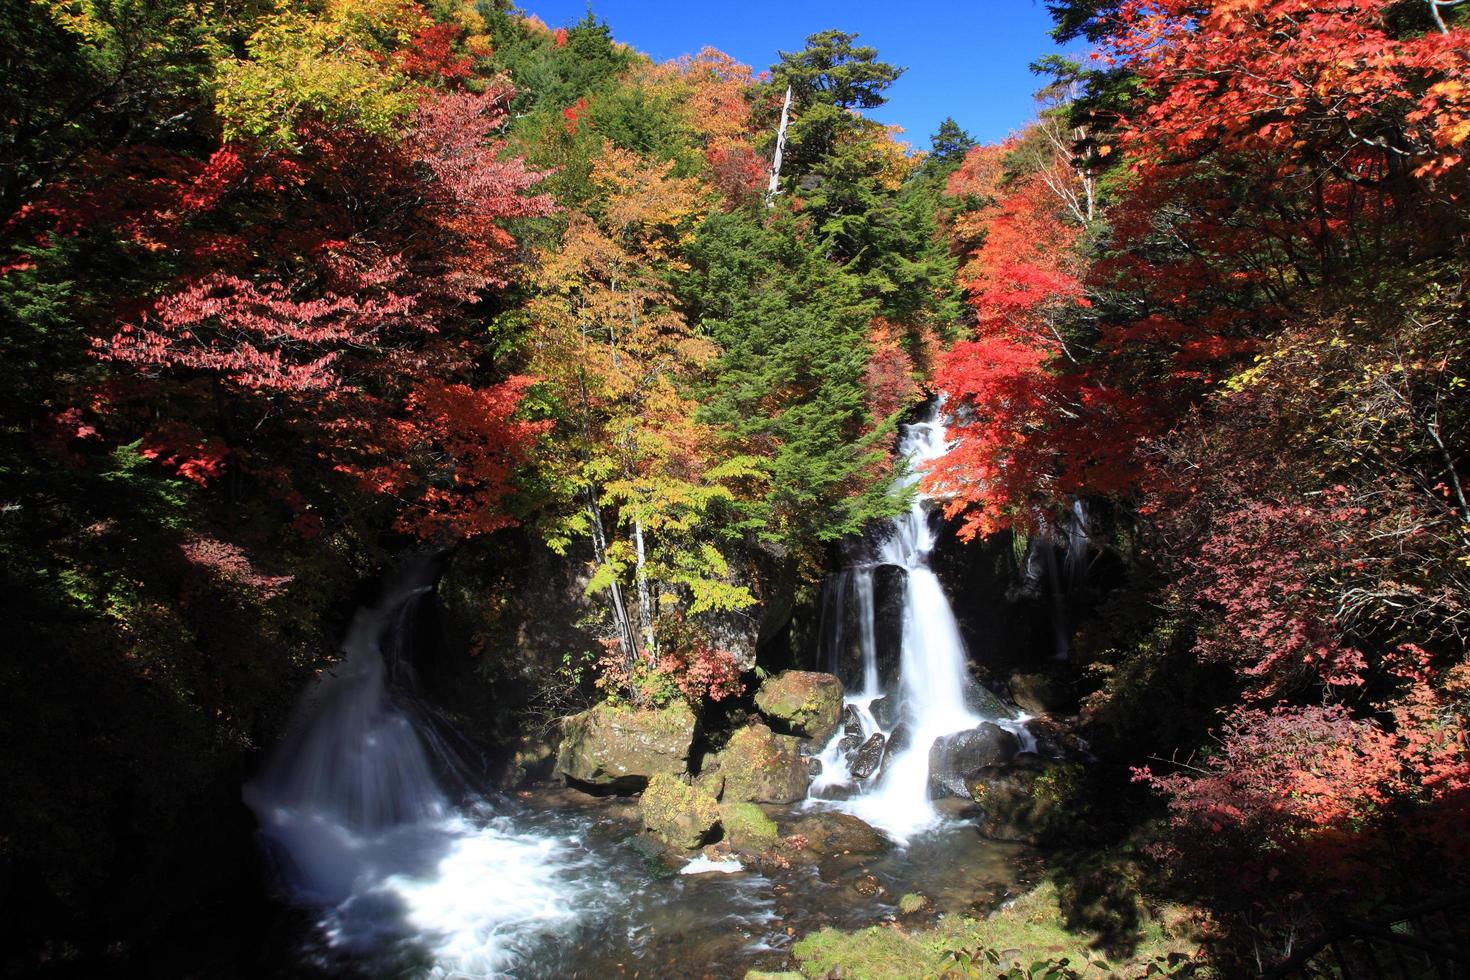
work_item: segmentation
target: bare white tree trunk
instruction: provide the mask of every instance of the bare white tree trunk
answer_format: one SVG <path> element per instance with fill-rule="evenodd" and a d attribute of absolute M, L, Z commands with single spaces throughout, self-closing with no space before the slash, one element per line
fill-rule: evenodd
<path fill-rule="evenodd" d="M 624 646 L 624 658 L 630 669 L 636 660 L 639 649 L 620 585 L 614 577 L 609 587 L 610 600 L 619 636 Z M 601 512 L 597 504 L 595 494 L 589 489 L 587 506 L 595 557 L 600 567 L 607 562 L 606 538 Z"/>
<path fill-rule="evenodd" d="M 654 635 L 652 597 L 647 574 L 644 539 L 641 520 L 634 519 L 634 538 L 636 562 L 636 581 L 639 604 L 639 620 L 646 649 L 656 656 L 657 650 Z"/>
<path fill-rule="evenodd" d="M 765 203 L 767 207 L 771 206 L 777 193 L 789 119 L 789 112 L 792 100 L 792 88 L 788 85 L 785 96 L 771 172 Z"/>

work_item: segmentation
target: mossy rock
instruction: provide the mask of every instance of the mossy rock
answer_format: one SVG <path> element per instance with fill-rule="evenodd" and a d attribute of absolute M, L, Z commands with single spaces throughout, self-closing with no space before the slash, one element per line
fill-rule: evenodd
<path fill-rule="evenodd" d="M 658 773 L 651 777 L 639 801 L 639 809 L 645 827 L 654 835 L 672 847 L 687 851 L 697 850 L 720 822 L 720 807 L 713 797 L 699 791 L 676 776 L 665 773 Z"/>
<path fill-rule="evenodd" d="M 1076 699 L 1068 685 L 1052 673 L 1018 671 L 1009 675 L 1008 684 L 1013 702 L 1028 714 L 1033 716 L 1054 713 L 1068 713 L 1076 710 Z"/>
<path fill-rule="evenodd" d="M 844 692 L 841 682 L 832 674 L 795 670 L 787 670 L 764 681 L 756 695 L 756 705 L 774 729 L 789 734 L 810 738 L 819 743 L 825 743 L 837 731 L 842 713 Z"/>
<path fill-rule="evenodd" d="M 966 784 L 971 797 L 984 813 L 982 832 L 993 839 L 1037 843 L 1053 842 L 1076 832 L 1086 822 L 1087 810 L 1083 782 L 1086 770 L 1080 763 L 1060 762 L 1021 756 L 1013 764 L 985 767 L 968 778 Z"/>
<path fill-rule="evenodd" d="M 623 793 L 638 792 L 657 774 L 682 775 L 687 771 L 687 762 L 695 732 L 695 717 L 687 705 L 680 702 L 661 709 L 636 709 L 604 702 L 586 711 L 561 720 L 561 740 L 554 771 L 567 782 Z"/>
<path fill-rule="evenodd" d="M 722 797 L 724 786 L 724 776 L 716 763 L 712 765 L 707 759 L 704 769 L 693 779 L 693 784 L 696 788 L 718 800 Z"/>
<path fill-rule="evenodd" d="M 728 802 L 751 802 L 785 804 L 797 802 L 806 796 L 809 780 L 808 768 L 800 753 L 799 740 L 795 737 L 775 734 L 765 724 L 755 723 L 735 731 L 720 757 L 720 770 L 724 776 L 724 800 Z"/>
<path fill-rule="evenodd" d="M 737 849 L 751 851 L 763 851 L 775 846 L 779 839 L 779 831 L 776 823 L 755 804 L 747 802 L 726 802 L 719 807 L 720 821 L 726 838 Z"/>
<path fill-rule="evenodd" d="M 899 910 L 904 914 L 913 914 L 921 911 L 928 907 L 928 901 L 923 895 L 915 893 L 906 893 L 899 899 Z"/>

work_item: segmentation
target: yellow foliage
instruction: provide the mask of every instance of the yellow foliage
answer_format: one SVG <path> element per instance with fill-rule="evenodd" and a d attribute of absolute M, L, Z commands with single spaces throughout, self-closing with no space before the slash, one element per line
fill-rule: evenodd
<path fill-rule="evenodd" d="M 329 0 L 321 11 L 297 3 L 283 3 L 246 42 L 247 57 L 223 59 L 217 68 L 217 108 L 227 139 L 242 137 L 289 144 L 299 120 L 308 117 L 356 125 L 365 131 L 387 137 L 395 135 L 416 103 L 416 95 L 408 79 L 395 70 L 390 55 L 408 44 L 414 33 L 429 22 L 422 8 L 409 0 Z"/>

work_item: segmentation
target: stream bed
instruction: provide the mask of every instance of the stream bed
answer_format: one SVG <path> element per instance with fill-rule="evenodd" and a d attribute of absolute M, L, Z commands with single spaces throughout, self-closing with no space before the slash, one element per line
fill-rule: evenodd
<path fill-rule="evenodd" d="M 907 928 L 922 926 L 939 914 L 984 915 L 1036 879 L 1036 854 L 1023 845 L 986 840 L 970 820 L 956 817 L 877 855 L 835 854 L 819 860 L 730 872 L 702 858 L 680 873 L 637 833 L 636 807 L 626 800 L 549 787 L 477 805 L 417 826 L 410 839 L 385 840 L 346 900 L 321 906 L 299 925 L 293 965 L 301 976 L 596 978 L 604 977 L 741 978 L 750 969 L 778 970 L 791 967 L 791 945 L 824 926 L 851 929 L 898 920 Z M 767 809 L 784 832 L 814 808 L 811 804 Z M 906 893 L 922 894 L 929 906 L 915 915 L 901 915 L 897 902 Z"/>

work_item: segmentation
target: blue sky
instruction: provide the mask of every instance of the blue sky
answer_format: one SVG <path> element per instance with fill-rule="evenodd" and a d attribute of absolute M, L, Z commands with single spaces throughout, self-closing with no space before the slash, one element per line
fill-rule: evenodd
<path fill-rule="evenodd" d="M 861 42 L 878 48 L 880 58 L 909 69 L 889 91 L 889 104 L 870 114 L 884 122 L 904 126 L 905 138 L 921 149 L 944 116 L 951 115 L 981 143 L 999 140 L 1034 117 L 1032 93 L 1040 83 L 1026 68 L 1036 58 L 1058 50 L 1047 33 L 1052 24 L 1040 0 L 740 0 L 736 2 L 700 0 L 594 0 L 593 13 L 609 23 L 617 39 L 661 61 L 711 45 L 760 70 L 777 61 L 777 50 L 800 50 L 807 35 L 830 27 L 859 33 Z M 521 9 L 538 15 L 552 27 L 566 26 L 586 14 L 587 0 L 520 0 Z"/>

